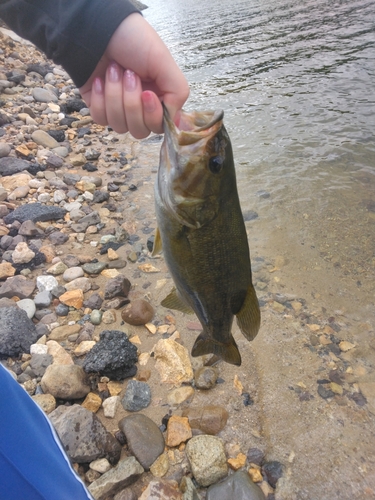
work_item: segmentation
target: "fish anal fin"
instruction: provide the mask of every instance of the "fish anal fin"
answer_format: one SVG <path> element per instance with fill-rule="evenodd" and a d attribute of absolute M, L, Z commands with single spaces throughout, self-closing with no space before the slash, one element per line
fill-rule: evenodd
<path fill-rule="evenodd" d="M 159 229 L 157 227 L 155 234 L 154 242 L 152 252 L 152 256 L 154 256 L 162 252 L 162 243 Z"/>
<path fill-rule="evenodd" d="M 244 302 L 240 310 L 236 316 L 238 325 L 241 331 L 247 340 L 251 341 L 255 338 L 259 330 L 260 326 L 260 312 L 258 300 L 253 286 L 251 283 L 248 289 Z"/>
<path fill-rule="evenodd" d="M 191 355 L 195 357 L 213 353 L 226 362 L 237 366 L 241 366 L 241 357 L 237 346 L 233 338 L 227 343 L 223 343 L 215 340 L 210 337 L 203 331 L 197 338 L 192 349 Z"/>
<path fill-rule="evenodd" d="M 192 308 L 184 302 L 177 290 L 174 287 L 172 290 L 166 298 L 162 300 L 161 305 L 169 309 L 173 309 L 188 314 L 194 314 L 194 312 Z"/>

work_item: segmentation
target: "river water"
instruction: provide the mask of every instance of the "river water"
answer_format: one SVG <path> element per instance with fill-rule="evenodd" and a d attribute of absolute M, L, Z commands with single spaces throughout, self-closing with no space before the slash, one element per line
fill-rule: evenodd
<path fill-rule="evenodd" d="M 291 262 L 285 287 L 300 291 L 299 282 L 310 286 L 309 293 L 325 296 L 333 309 L 342 309 L 373 326 L 375 322 L 374 292 L 375 260 L 375 1 L 304 0 L 297 2 L 286 0 L 220 0 L 149 0 L 144 15 L 160 34 L 189 80 L 191 93 L 185 109 L 222 108 L 225 112 L 225 123 L 233 144 L 241 202 L 244 210 L 254 210 L 259 216 L 248 228 L 252 255 L 284 255 Z"/>

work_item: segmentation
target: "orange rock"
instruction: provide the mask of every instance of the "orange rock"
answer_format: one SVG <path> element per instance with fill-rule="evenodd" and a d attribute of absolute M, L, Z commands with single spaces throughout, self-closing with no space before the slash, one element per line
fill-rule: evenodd
<path fill-rule="evenodd" d="M 54 245 L 45 245 L 40 248 L 40 252 L 41 252 L 45 255 L 47 264 L 48 263 L 51 263 L 55 256 L 56 256 L 54 247 L 52 246 Z"/>
<path fill-rule="evenodd" d="M 170 417 L 168 422 L 166 440 L 166 445 L 172 447 L 177 446 L 185 442 L 192 437 L 192 433 L 191 428 L 189 424 L 189 419 L 186 417 L 182 417 L 175 415 Z"/>
<path fill-rule="evenodd" d="M 79 289 L 75 289 L 75 290 L 68 291 L 59 297 L 60 302 L 61 302 L 66 305 L 73 307 L 76 309 L 78 309 L 82 308 L 83 304 L 83 291 Z"/>
<path fill-rule="evenodd" d="M 259 483 L 263 481 L 263 477 L 259 469 L 254 467 L 251 467 L 248 471 L 249 474 L 251 478 L 254 483 Z"/>
<path fill-rule="evenodd" d="M 95 413 L 98 411 L 101 406 L 102 402 L 101 398 L 96 394 L 91 392 L 87 394 L 87 395 L 81 406 Z"/>
<path fill-rule="evenodd" d="M 247 458 L 243 453 L 239 453 L 236 458 L 229 458 L 228 461 L 227 460 L 229 466 L 234 470 L 236 470 L 236 471 L 245 466 Z"/>

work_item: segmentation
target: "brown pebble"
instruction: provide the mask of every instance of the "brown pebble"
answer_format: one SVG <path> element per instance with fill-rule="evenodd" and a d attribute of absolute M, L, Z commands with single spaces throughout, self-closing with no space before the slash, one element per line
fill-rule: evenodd
<path fill-rule="evenodd" d="M 135 326 L 145 325 L 147 323 L 151 322 L 155 312 L 152 306 L 146 300 L 142 299 L 134 300 L 124 308 L 121 314 L 124 321 L 129 324 Z"/>

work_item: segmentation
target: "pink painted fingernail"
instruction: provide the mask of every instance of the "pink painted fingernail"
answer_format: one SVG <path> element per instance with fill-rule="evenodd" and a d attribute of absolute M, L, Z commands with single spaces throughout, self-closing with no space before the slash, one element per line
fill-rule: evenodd
<path fill-rule="evenodd" d="M 109 81 L 113 83 L 116 83 L 121 80 L 120 79 L 121 75 L 120 74 L 120 69 L 118 65 L 114 62 L 110 64 L 108 70 L 108 75 Z"/>
<path fill-rule="evenodd" d="M 103 94 L 104 90 L 103 86 L 103 82 L 101 78 L 97 77 L 96 79 L 95 77 L 93 84 L 94 90 L 96 94 Z"/>
<path fill-rule="evenodd" d="M 133 91 L 135 90 L 137 85 L 135 73 L 134 72 L 130 70 L 126 70 L 124 74 L 124 82 L 125 90 L 128 91 Z"/>
<path fill-rule="evenodd" d="M 151 113 L 155 111 L 156 107 L 153 93 L 150 91 L 144 91 L 141 96 L 144 109 L 146 112 Z"/>

